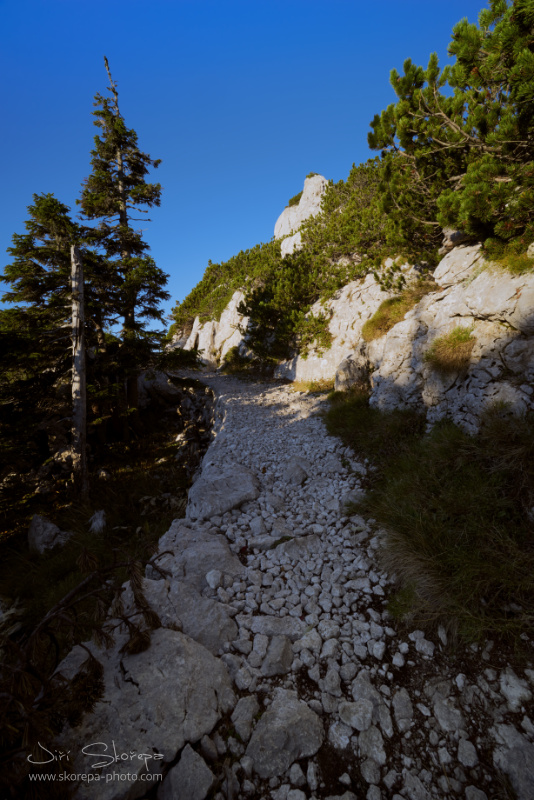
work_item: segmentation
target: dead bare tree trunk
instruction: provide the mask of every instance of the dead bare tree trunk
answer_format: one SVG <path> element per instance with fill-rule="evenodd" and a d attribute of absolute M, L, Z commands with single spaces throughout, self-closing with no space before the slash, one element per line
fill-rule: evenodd
<path fill-rule="evenodd" d="M 72 428 L 73 470 L 74 480 L 81 493 L 82 497 L 86 497 L 88 493 L 87 464 L 86 457 L 86 379 L 84 325 L 84 288 L 83 265 L 80 253 L 77 247 L 72 244 L 71 249 L 72 326 L 72 351 L 73 355 L 72 370 L 72 397 L 73 405 Z"/>

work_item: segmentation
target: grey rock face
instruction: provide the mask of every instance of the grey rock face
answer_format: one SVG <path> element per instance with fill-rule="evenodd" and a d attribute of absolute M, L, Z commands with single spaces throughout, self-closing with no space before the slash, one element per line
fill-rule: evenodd
<path fill-rule="evenodd" d="M 187 742 L 196 742 L 205 734 L 210 733 L 219 719 L 236 705 L 228 673 L 223 663 L 201 646 L 183 634 L 172 630 L 159 629 L 153 632 L 151 646 L 147 651 L 134 655 L 121 655 L 120 648 L 127 638 L 119 636 L 114 647 L 107 651 L 99 651 L 90 643 L 86 644 L 104 665 L 105 694 L 91 714 L 85 715 L 79 727 L 64 729 L 58 741 L 77 755 L 74 762 L 76 772 L 88 772 L 90 758 L 81 751 L 89 742 L 103 742 L 104 731 L 110 748 L 112 739 L 119 746 L 142 753 L 156 752 L 163 755 L 163 762 L 170 762 Z M 100 782 L 81 786 L 77 796 L 85 800 L 112 800 L 117 797 L 117 782 Z M 77 673 L 88 653 L 76 646 L 58 668 L 58 672 L 70 679 Z M 122 773 L 133 772 L 139 775 L 145 769 L 143 760 L 114 763 L 108 770 Z M 153 771 L 163 764 L 161 760 L 152 762 L 149 768 Z"/>
<path fill-rule="evenodd" d="M 327 183 L 326 179 L 320 175 L 316 175 L 305 179 L 302 195 L 298 204 L 286 207 L 277 220 L 274 230 L 274 236 L 278 239 L 285 237 L 298 231 L 303 222 L 311 216 L 315 216 L 320 212 L 322 197 L 326 189 Z M 290 254 L 301 241 L 292 243 L 292 246 L 285 248 L 283 255 Z"/>
<path fill-rule="evenodd" d="M 201 325 L 199 317 L 195 318 L 193 327 L 187 339 L 182 345 L 187 351 L 196 348 L 201 351 L 201 358 L 206 365 L 216 366 L 224 357 L 229 350 L 233 347 L 243 348 L 243 336 L 239 328 L 247 329 L 248 319 L 240 314 L 238 309 L 244 298 L 243 292 L 238 290 L 233 295 L 230 301 L 222 313 L 219 321 L 211 320 Z M 180 346 L 177 341 L 176 346 Z"/>
<path fill-rule="evenodd" d="M 34 515 L 31 521 L 28 532 L 28 541 L 30 552 L 41 554 L 57 546 L 64 545 L 72 535 L 72 533 L 62 531 L 55 524 L 43 517 L 38 515 Z"/>
<path fill-rule="evenodd" d="M 365 384 L 369 376 L 369 368 L 365 358 L 362 358 L 357 352 L 349 355 L 343 359 L 337 368 L 335 375 L 335 385 L 334 387 L 336 391 L 346 391 L 352 386 L 359 384 Z"/>
<path fill-rule="evenodd" d="M 466 234 L 461 231 L 450 228 L 443 228 L 443 237 L 442 246 L 439 251 L 440 254 L 445 254 L 451 251 L 455 247 L 466 242 L 469 238 Z"/>
<path fill-rule="evenodd" d="M 246 752 L 253 760 L 255 772 L 262 778 L 269 778 L 283 774 L 293 762 L 301 758 L 312 756 L 319 750 L 324 738 L 324 732 L 321 720 L 304 702 L 299 701 L 295 692 L 279 689 L 271 706 L 263 715 L 256 726 Z"/>
<path fill-rule="evenodd" d="M 215 782 L 215 777 L 202 758 L 188 744 L 184 748 L 178 764 L 170 770 L 158 792 L 158 800 L 205 800 Z"/>
<path fill-rule="evenodd" d="M 138 387 L 138 402 L 140 408 L 145 408 L 149 405 L 151 398 L 160 398 L 172 402 L 177 402 L 181 395 L 180 391 L 172 382 L 166 374 L 161 372 L 150 370 L 141 373 L 137 379 Z"/>

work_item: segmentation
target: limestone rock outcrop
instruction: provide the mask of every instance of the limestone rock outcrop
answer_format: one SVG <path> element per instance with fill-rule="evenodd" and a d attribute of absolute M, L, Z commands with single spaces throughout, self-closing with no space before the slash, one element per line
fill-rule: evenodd
<path fill-rule="evenodd" d="M 84 774 L 97 772 L 96 763 L 113 764 L 113 770 L 125 778 L 109 782 L 80 783 L 76 796 L 81 799 L 97 797 L 101 800 L 111 800 L 126 796 L 133 799 L 144 795 L 147 784 L 140 777 L 148 772 L 156 773 L 173 760 L 187 742 L 194 743 L 210 732 L 222 716 L 234 708 L 236 700 L 226 666 L 207 650 L 182 633 L 164 628 L 152 632 L 151 646 L 147 651 L 133 655 L 123 655 L 120 649 L 126 640 L 127 635 L 119 635 L 113 649 L 99 650 L 90 642 L 85 644 L 104 666 L 104 695 L 91 714 L 85 715 L 80 725 L 74 728 L 67 727 L 59 738 L 75 756 L 73 760 L 75 772 Z M 87 651 L 77 646 L 59 666 L 58 673 L 69 679 L 74 678 L 87 658 Z M 120 753 L 134 754 L 113 763 L 113 743 Z M 137 777 L 127 779 L 128 773 Z M 148 754 L 140 759 L 137 754 Z"/>
<path fill-rule="evenodd" d="M 315 175 L 305 179 L 302 195 L 298 204 L 286 207 L 275 223 L 274 235 L 275 239 L 283 239 L 281 247 L 282 257 L 290 254 L 301 247 L 301 236 L 299 229 L 305 220 L 320 213 L 322 200 L 328 182 L 322 175 Z"/>
<path fill-rule="evenodd" d="M 373 275 L 368 275 L 362 280 L 352 281 L 341 289 L 323 305 L 320 301 L 313 305 L 309 313 L 316 316 L 325 315 L 329 317 L 328 328 L 332 336 L 332 344 L 329 349 L 319 352 L 312 350 L 305 358 L 297 354 L 291 359 L 279 365 L 275 372 L 276 377 L 302 381 L 328 380 L 333 378 L 340 363 L 360 345 L 362 328 L 365 323 L 375 312 L 383 301 L 392 295 L 382 290 Z"/>
<path fill-rule="evenodd" d="M 277 368 L 277 377 L 308 381 L 335 379 L 335 389 L 345 389 L 355 383 L 368 381 L 371 389 L 370 403 L 382 409 L 411 408 L 426 413 L 429 425 L 448 417 L 471 433 L 476 431 L 482 414 L 492 405 L 519 414 L 534 408 L 534 273 L 515 275 L 488 263 L 482 258 L 479 245 L 457 246 L 443 258 L 433 274 L 438 289 L 427 295 L 383 336 L 367 343 L 361 337 L 362 327 L 390 294 L 382 292 L 372 275 L 348 284 L 323 306 L 319 302 L 311 309 L 316 313 L 327 313 L 330 317 L 328 326 L 332 336 L 332 348 L 322 352 L 311 351 L 306 358 L 298 354 Z M 468 327 L 475 342 L 467 370 L 441 372 L 424 358 L 433 340 L 445 335 L 458 326 Z M 405 266 L 405 273 L 409 278 L 410 270 Z"/>
<path fill-rule="evenodd" d="M 434 277 L 441 290 L 428 295 L 384 336 L 370 343 L 366 350 L 372 388 L 370 403 L 385 410 L 396 408 L 413 408 L 424 411 L 430 425 L 444 418 L 450 418 L 469 432 L 476 432 L 481 414 L 492 405 L 519 415 L 534 406 L 534 273 L 515 275 L 493 266 L 482 259 L 479 246 L 463 246 L 455 249 L 442 260 L 435 272 Z M 470 329 L 474 343 L 468 368 L 463 372 L 441 372 L 425 360 L 425 355 L 433 340 L 448 333 L 458 325 Z"/>
<path fill-rule="evenodd" d="M 384 335 L 367 343 L 362 337 L 362 328 L 385 300 L 393 296 L 394 291 L 384 291 L 371 273 L 347 284 L 329 300 L 316 302 L 308 313 L 326 318 L 331 340 L 330 348 L 310 347 L 305 355 L 299 352 L 276 368 L 275 377 L 297 381 L 335 381 L 335 389 L 346 389 L 356 383 L 369 383 L 371 404 L 384 410 L 412 408 L 425 413 L 429 425 L 448 417 L 469 432 L 476 432 L 482 414 L 491 406 L 519 414 L 534 407 L 534 273 L 513 274 L 486 262 L 481 253 L 481 246 L 466 243 L 466 238 L 461 232 L 446 229 L 444 235 L 443 258 L 433 274 L 437 289 L 428 294 Z M 237 311 L 244 294 L 236 292 L 219 320 L 201 323 L 197 317 L 185 348 L 201 348 L 206 365 L 217 367 L 230 347 L 236 346 L 245 354 L 247 321 Z M 275 226 L 275 236 L 282 239 L 284 252 L 291 252 L 301 242 L 298 229 L 306 218 L 319 212 L 327 182 L 321 175 L 306 179 L 300 203 L 284 209 Z M 426 355 L 434 340 L 446 335 L 459 326 L 468 329 L 474 342 L 470 360 L 466 369 L 441 371 L 429 362 Z M 418 268 L 405 264 L 401 268 L 407 283 L 418 277 Z"/>
<path fill-rule="evenodd" d="M 189 350 L 196 348 L 200 351 L 202 360 L 207 364 L 218 366 L 232 347 L 241 345 L 243 341 L 243 335 L 241 331 L 246 329 L 249 320 L 238 313 L 238 307 L 244 299 L 243 291 L 236 291 L 221 315 L 220 320 L 210 320 L 202 324 L 199 318 L 195 318 L 193 327 L 186 341 L 181 345 L 176 341 L 174 346 L 183 346 L 184 349 Z"/>

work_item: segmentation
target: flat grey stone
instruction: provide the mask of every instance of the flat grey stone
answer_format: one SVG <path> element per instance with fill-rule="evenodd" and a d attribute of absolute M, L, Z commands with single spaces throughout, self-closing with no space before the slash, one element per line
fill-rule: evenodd
<path fill-rule="evenodd" d="M 263 634 L 270 637 L 275 636 L 286 636 L 293 642 L 302 635 L 304 624 L 299 620 L 294 617 L 279 617 L 263 615 L 253 616 L 251 620 L 250 628 L 253 633 Z"/>
<path fill-rule="evenodd" d="M 532 699 L 532 693 L 529 688 L 528 684 L 525 680 L 518 677 L 512 669 L 508 667 L 501 673 L 500 680 L 500 688 L 501 692 L 506 699 L 509 709 L 514 712 L 519 711 L 522 705 Z"/>
<path fill-rule="evenodd" d="M 517 795 L 517 800 L 531 800 L 534 796 L 534 744 L 531 743 L 511 725 L 499 725 L 498 730 L 498 738 L 505 744 L 494 751 L 493 759 L 495 766 L 502 770 L 508 777 L 513 788 Z"/>
<path fill-rule="evenodd" d="M 437 692 L 434 696 L 434 713 L 442 729 L 446 732 L 455 731 L 465 727 L 463 717 L 461 713 L 455 706 L 452 698 L 445 698 Z"/>
<path fill-rule="evenodd" d="M 270 643 L 264 660 L 261 666 L 261 671 L 264 676 L 269 677 L 285 674 L 290 671 L 293 658 L 293 653 L 290 640 L 287 636 L 279 635 L 281 636 L 273 636 Z"/>
<path fill-rule="evenodd" d="M 468 768 L 475 767 L 478 762 L 478 755 L 475 747 L 468 739 L 460 739 L 458 747 L 458 759 L 462 765 Z"/>
<path fill-rule="evenodd" d="M 202 468 L 201 474 L 189 491 L 186 518 L 193 520 L 202 520 L 221 515 L 226 512 L 258 497 L 260 492 L 258 480 L 250 470 L 238 464 L 225 463 L 224 466 L 209 463 Z"/>
<path fill-rule="evenodd" d="M 328 740 L 337 750 L 342 750 L 348 747 L 350 743 L 350 739 L 353 731 L 349 726 L 342 722 L 334 722 L 330 727 L 328 733 Z"/>
<path fill-rule="evenodd" d="M 187 744 L 183 750 L 178 764 L 170 770 L 157 794 L 158 800 L 205 800 L 215 782 L 215 777 L 202 758 Z"/>
<path fill-rule="evenodd" d="M 432 796 L 428 792 L 419 778 L 408 771 L 404 769 L 403 774 L 404 785 L 403 790 L 408 798 L 411 800 L 433 800 Z"/>
<path fill-rule="evenodd" d="M 221 651 L 225 644 L 237 638 L 238 627 L 229 614 L 226 606 L 214 600 L 201 596 L 191 585 L 177 581 L 155 581 L 144 578 L 143 585 L 145 596 L 150 606 L 158 615 L 164 627 L 177 626 L 186 634 L 216 655 Z M 133 600 L 132 592 L 127 590 L 123 596 L 126 604 L 131 608 Z"/>
<path fill-rule="evenodd" d="M 373 725 L 367 730 L 359 734 L 358 741 L 361 756 L 371 758 L 381 766 L 385 765 L 386 761 L 386 755 L 384 747 L 384 743 L 382 735 L 376 726 Z"/>
<path fill-rule="evenodd" d="M 371 725 L 374 707 L 372 701 L 365 699 L 354 702 L 348 702 L 344 701 L 340 703 L 339 712 L 341 720 L 352 728 L 361 732 L 367 730 Z"/>
<path fill-rule="evenodd" d="M 251 733 L 253 720 L 260 708 L 255 695 L 240 698 L 232 714 L 231 719 L 236 731 L 244 743 L 249 741 Z"/>
<path fill-rule="evenodd" d="M 483 791 L 471 785 L 471 786 L 466 787 L 465 792 L 465 800 L 488 800 L 487 794 Z"/>
<path fill-rule="evenodd" d="M 393 705 L 395 720 L 398 728 L 400 732 L 404 732 L 409 729 L 413 718 L 413 708 L 408 691 L 403 687 L 395 693 L 393 697 Z"/>
<path fill-rule="evenodd" d="M 296 692 L 277 689 L 273 702 L 257 723 L 245 754 L 253 759 L 255 772 L 263 779 L 283 774 L 294 761 L 315 755 L 324 740 L 323 725 L 319 717 L 303 702 L 298 700 Z"/>
<path fill-rule="evenodd" d="M 373 758 L 369 758 L 362 762 L 360 769 L 362 776 L 368 784 L 378 784 L 380 781 L 380 767 Z"/>
<path fill-rule="evenodd" d="M 157 560 L 158 567 L 170 573 L 171 577 L 190 584 L 199 592 L 208 586 L 205 576 L 213 569 L 220 571 L 223 575 L 234 579 L 243 574 L 245 568 L 236 555 L 231 552 L 226 537 L 219 534 L 211 534 L 203 528 L 189 527 L 181 520 L 175 520 L 158 543 L 158 552 L 162 554 Z M 148 578 L 160 581 L 163 577 L 149 566 L 145 572 Z"/>

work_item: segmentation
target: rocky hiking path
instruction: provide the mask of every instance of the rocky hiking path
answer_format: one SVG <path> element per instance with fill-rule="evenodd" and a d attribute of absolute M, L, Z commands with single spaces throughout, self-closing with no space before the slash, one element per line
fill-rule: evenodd
<path fill-rule="evenodd" d="M 79 727 L 63 731 L 62 740 L 74 753 L 90 742 L 112 741 L 129 751 L 158 752 L 164 759 L 119 762 L 112 769 L 131 778 L 82 784 L 77 796 L 102 800 L 147 796 L 147 772 L 165 772 L 164 781 L 148 793 L 162 800 L 238 800 L 324 800 L 387 800 L 534 798 L 534 669 L 507 666 L 492 644 L 452 652 L 444 630 L 433 640 L 417 629 L 401 633 L 386 609 L 393 582 L 379 567 L 377 555 L 382 533 L 371 520 L 345 516 L 345 502 L 358 496 L 368 467 L 326 431 L 321 415 L 326 399 L 294 392 L 286 385 L 250 383 L 208 372 L 200 377 L 216 394 L 213 440 L 190 492 L 185 519 L 176 520 L 159 543 L 161 573 L 150 569 L 144 582 L 146 598 L 163 621 L 147 651 L 134 655 L 120 654 L 127 633 L 117 635 L 116 646 L 104 652 L 88 644 L 104 665 L 105 695 Z M 59 668 L 64 676 L 71 679 L 88 653 L 76 647 Z M 88 770 L 87 754 L 75 761 L 77 771 Z M 131 602 L 131 589 L 126 585 L 124 602 Z"/>

